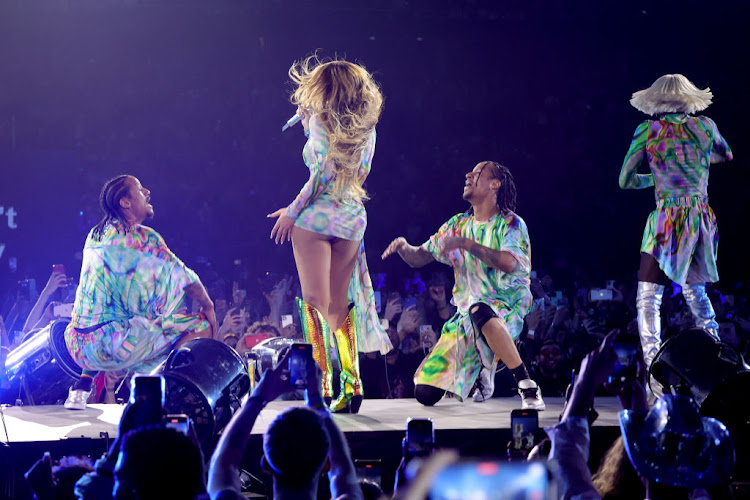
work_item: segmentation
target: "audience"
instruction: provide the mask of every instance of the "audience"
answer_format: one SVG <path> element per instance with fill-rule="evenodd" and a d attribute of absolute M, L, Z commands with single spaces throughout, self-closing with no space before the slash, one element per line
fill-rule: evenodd
<path fill-rule="evenodd" d="M 618 333 L 603 334 L 614 325 L 634 324 L 633 282 L 607 283 L 612 300 L 592 300 L 592 287 L 565 287 L 540 271 L 540 278 L 532 280 L 534 303 L 526 318 L 519 351 L 546 395 L 563 397 L 570 383 L 572 368 L 581 364 L 559 424 L 548 430 L 551 446 L 549 461 L 557 472 L 561 498 L 687 498 L 689 489 L 698 496 L 715 483 L 696 481 L 670 484 L 632 463 L 637 439 L 616 440 L 593 475 L 587 468 L 589 429 L 594 394 L 600 395 L 614 361 L 612 344 Z M 92 465 L 64 458 L 54 467 L 49 456 L 40 459 L 27 476 L 39 498 L 63 498 L 72 492 L 72 483 L 82 475 L 74 490 L 80 499 L 118 498 L 240 498 L 239 465 L 253 424 L 265 405 L 291 391 L 283 369 L 285 359 L 264 374 L 247 401 L 224 430 L 211 460 L 207 483 L 201 452 L 195 440 L 156 424 L 139 421 L 137 405 L 126 407 L 116 440 L 106 455 Z M 311 380 L 306 392 L 307 407 L 294 406 L 281 413 L 269 427 L 264 439 L 263 465 L 272 477 L 274 496 L 316 498 L 316 491 L 329 485 L 321 476 L 326 461 L 330 461 L 330 493 L 335 498 L 375 497 L 380 494 L 373 485 L 363 484 L 360 490 L 346 441 L 322 404 L 316 381 Z M 359 355 L 366 398 L 413 397 L 413 372 L 440 335 L 441 326 L 456 310 L 449 302 L 451 284 L 444 275 L 435 274 L 424 284 L 416 271 L 404 279 L 374 280 L 383 298 L 379 312 L 395 347 L 389 354 L 363 353 Z M 288 276 L 246 293 L 234 282 L 230 301 L 226 301 L 217 338 L 244 355 L 263 338 L 280 337 L 302 340 L 292 301 L 299 284 Z M 31 295 L 4 301 L 4 316 L 0 316 L 0 361 L 28 335 L 54 321 L 55 292 L 69 282 L 62 273 L 53 273 L 39 295 L 24 287 Z M 744 356 L 749 352 L 750 302 L 740 287 L 725 295 L 713 288 L 721 338 Z M 636 418 L 639 423 L 659 417 L 676 423 L 680 417 L 703 423 L 702 417 L 691 414 L 694 407 L 678 398 L 663 397 L 649 413 L 643 377 L 617 394 L 625 410 L 620 422 Z M 677 287 L 665 294 L 663 312 L 665 339 L 693 324 Z M 727 446 L 721 433 L 715 435 L 721 446 L 710 456 L 714 469 L 701 472 L 719 482 L 727 479 Z M 102 378 L 101 401 L 115 402 L 114 391 L 126 374 L 107 373 Z M 250 305 L 248 295 L 265 298 L 264 307 Z M 6 389 L 15 381 L 9 381 L 0 373 L 0 387 Z M 15 330 L 10 332 L 2 318 L 11 316 Z M 495 393 L 501 394 L 510 382 L 504 381 Z M 660 439 L 675 439 L 674 434 L 661 435 L 654 431 Z M 687 435 L 697 435 L 695 428 L 688 428 Z"/>

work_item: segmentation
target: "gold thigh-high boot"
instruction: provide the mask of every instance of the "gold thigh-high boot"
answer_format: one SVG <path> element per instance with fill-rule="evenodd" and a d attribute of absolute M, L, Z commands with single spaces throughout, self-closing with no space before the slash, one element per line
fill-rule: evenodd
<path fill-rule="evenodd" d="M 354 307 L 352 304 L 342 326 L 334 332 L 341 366 L 341 389 L 338 399 L 331 404 L 332 411 L 342 413 L 358 413 L 363 397 L 363 391 L 360 377 L 356 329 L 356 316 Z"/>
<path fill-rule="evenodd" d="M 705 329 L 718 340 L 719 339 L 718 330 L 718 324 L 715 319 L 715 313 L 710 300 L 706 292 L 706 286 L 702 283 L 697 284 L 687 285 L 682 286 L 682 292 L 685 299 L 689 306 L 697 327 Z"/>
<path fill-rule="evenodd" d="M 321 395 L 326 401 L 330 401 L 333 395 L 332 388 L 332 367 L 329 344 L 330 329 L 326 321 L 319 310 L 297 297 L 297 303 L 299 310 L 302 326 L 303 334 L 306 342 L 312 344 L 313 348 L 313 357 L 322 370 L 321 386 Z"/>

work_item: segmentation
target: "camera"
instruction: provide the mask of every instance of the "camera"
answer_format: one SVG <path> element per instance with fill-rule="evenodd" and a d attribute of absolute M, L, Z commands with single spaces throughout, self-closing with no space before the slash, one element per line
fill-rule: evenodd
<path fill-rule="evenodd" d="M 309 375 L 313 367 L 312 345 L 305 343 L 293 343 L 290 348 L 290 353 L 288 361 L 289 378 L 289 382 L 291 386 L 297 389 L 306 389 Z"/>
<path fill-rule="evenodd" d="M 611 301 L 613 297 L 612 289 L 591 289 L 590 294 L 590 301 Z"/>
<path fill-rule="evenodd" d="M 129 402 L 131 405 L 137 403 L 143 406 L 144 410 L 143 414 L 146 420 L 141 425 L 157 424 L 161 423 L 166 393 L 166 383 L 164 377 L 160 375 L 152 376 L 148 375 L 134 375 L 131 379 L 131 392 Z"/>
<path fill-rule="evenodd" d="M 405 452 L 409 459 L 416 457 L 423 457 L 431 454 L 435 447 L 434 427 L 432 419 L 426 418 L 409 418 L 407 421 L 406 435 L 404 441 Z"/>

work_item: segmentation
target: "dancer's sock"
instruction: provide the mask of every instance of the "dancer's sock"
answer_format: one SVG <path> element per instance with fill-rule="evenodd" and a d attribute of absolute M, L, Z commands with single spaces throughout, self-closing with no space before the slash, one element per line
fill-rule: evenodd
<path fill-rule="evenodd" d="M 523 361 L 518 367 L 510 369 L 516 383 L 520 382 L 522 380 L 529 379 L 530 377 L 526 367 Z"/>
<path fill-rule="evenodd" d="M 72 390 L 77 390 L 90 391 L 92 387 L 93 383 L 93 376 L 84 372 L 79 379 L 75 383 Z"/>

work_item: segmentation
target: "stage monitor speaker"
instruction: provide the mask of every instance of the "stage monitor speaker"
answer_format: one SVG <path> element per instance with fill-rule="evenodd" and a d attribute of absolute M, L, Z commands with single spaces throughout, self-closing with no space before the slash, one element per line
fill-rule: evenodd
<path fill-rule="evenodd" d="M 253 347 L 250 352 L 246 354 L 248 369 L 253 375 L 253 380 L 257 381 L 266 369 L 275 367 L 283 353 L 293 344 L 300 341 L 281 337 L 274 337 L 265 340 Z"/>
<path fill-rule="evenodd" d="M 721 421 L 731 430 L 748 423 L 750 416 L 750 368 L 739 353 L 729 344 L 717 340 L 707 331 L 700 328 L 692 328 L 681 332 L 666 341 L 654 359 L 650 369 L 651 376 L 666 388 L 668 393 L 671 387 L 676 393 L 691 396 L 699 406 L 703 415 L 714 417 Z"/>
<path fill-rule="evenodd" d="M 64 332 L 69 320 L 58 320 L 34 333 L 16 348 L 8 354 L 6 361 L 6 371 L 9 379 L 14 386 L 17 382 L 21 387 L 21 399 L 25 404 L 34 405 L 49 405 L 62 404 L 67 397 L 69 389 L 80 376 L 81 368 L 74 362 L 65 345 Z"/>
<path fill-rule="evenodd" d="M 199 440 L 204 444 L 227 424 L 236 410 L 240 407 L 240 400 L 249 391 L 250 383 L 248 373 L 242 359 L 235 350 L 221 342 L 211 339 L 200 338 L 189 341 L 176 350 L 172 351 L 166 361 L 151 373 L 164 375 L 166 383 L 166 395 L 164 411 L 167 414 L 185 414 L 192 418 Z"/>

